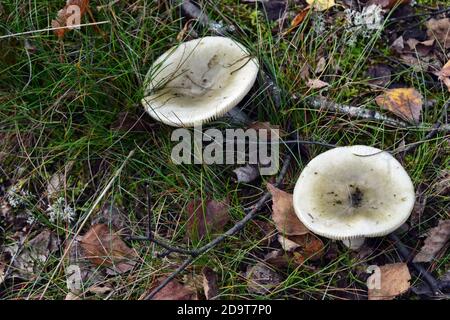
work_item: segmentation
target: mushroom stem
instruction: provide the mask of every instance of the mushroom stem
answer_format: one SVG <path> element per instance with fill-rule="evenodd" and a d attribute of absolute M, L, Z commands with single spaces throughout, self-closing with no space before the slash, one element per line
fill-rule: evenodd
<path fill-rule="evenodd" d="M 365 240 L 365 238 L 363 237 L 357 237 L 359 238 L 346 239 L 342 240 L 342 243 L 347 247 L 350 249 L 355 250 L 359 249 L 363 244 Z"/>

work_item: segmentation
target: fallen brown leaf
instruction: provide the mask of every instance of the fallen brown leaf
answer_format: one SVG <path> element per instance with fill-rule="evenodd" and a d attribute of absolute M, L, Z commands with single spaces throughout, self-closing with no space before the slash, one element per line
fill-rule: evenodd
<path fill-rule="evenodd" d="M 317 63 L 316 68 L 314 72 L 317 76 L 318 75 L 324 71 L 326 67 L 327 63 L 325 58 L 323 57 L 321 57 Z"/>
<path fill-rule="evenodd" d="M 218 284 L 218 277 L 216 272 L 210 268 L 209 267 L 205 267 L 202 271 L 203 279 L 203 287 L 205 296 L 207 300 L 212 300 L 216 298 L 214 297 L 217 297 L 219 293 Z"/>
<path fill-rule="evenodd" d="M 294 18 L 291 22 L 290 28 L 284 32 L 285 35 L 289 33 L 300 25 L 305 19 L 309 12 L 310 12 L 311 8 L 312 7 L 308 6 L 307 7 L 301 10 Z"/>
<path fill-rule="evenodd" d="M 196 291 L 191 288 L 186 286 L 176 280 L 172 280 L 153 297 L 153 300 L 198 300 Z M 152 288 L 155 288 L 165 279 L 161 278 L 156 281 Z"/>
<path fill-rule="evenodd" d="M 47 188 L 47 195 L 49 199 L 56 197 L 64 189 L 66 182 L 66 178 L 72 167 L 73 167 L 74 161 L 70 161 L 63 167 L 65 168 L 61 172 L 57 172 L 52 175 L 48 183 Z"/>
<path fill-rule="evenodd" d="M 283 191 L 277 188 L 271 184 L 267 184 L 267 190 L 271 193 L 273 205 L 272 206 L 272 218 L 278 231 L 284 235 L 303 235 L 309 233 L 309 231 L 298 218 L 295 213 L 293 206 L 293 195 Z"/>
<path fill-rule="evenodd" d="M 80 242 L 82 247 L 86 253 L 86 258 L 96 265 L 101 266 L 106 266 L 111 267 L 117 273 L 121 273 L 126 272 L 132 269 L 135 263 L 131 260 L 137 257 L 136 253 L 123 242 L 118 234 L 114 232 L 105 224 L 97 224 L 92 227 L 82 238 Z"/>
<path fill-rule="evenodd" d="M 441 44 L 443 48 L 448 49 L 450 48 L 450 18 L 436 19 L 432 18 L 426 22 L 427 34 L 430 39 L 435 39 Z"/>
<path fill-rule="evenodd" d="M 433 47 L 435 40 L 433 39 L 428 40 L 424 41 L 420 41 L 416 39 L 413 38 L 409 38 L 406 42 L 409 48 L 415 53 L 417 52 L 420 56 L 425 56 L 429 55 L 433 48 Z"/>
<path fill-rule="evenodd" d="M 187 206 L 186 211 L 188 215 L 187 230 L 187 237 L 192 240 L 195 239 L 200 239 L 209 233 L 220 232 L 228 222 L 230 220 L 229 209 L 229 204 L 226 202 L 221 202 L 214 200 L 207 200 L 204 206 L 202 200 L 192 200 Z"/>
<path fill-rule="evenodd" d="M 440 71 L 435 73 L 438 76 L 439 80 L 443 82 L 447 88 L 450 93 L 450 59 L 442 68 Z"/>
<path fill-rule="evenodd" d="M 311 233 L 308 234 L 293 236 L 284 237 L 281 235 L 278 236 L 278 240 L 285 251 L 291 252 L 301 256 L 303 260 L 316 260 L 322 257 L 324 253 L 324 245 L 322 241 L 318 237 Z"/>
<path fill-rule="evenodd" d="M 74 19 L 75 17 L 76 11 L 73 10 L 74 6 L 79 8 L 80 15 L 79 19 L 81 19 L 88 9 L 89 7 L 89 0 L 68 0 L 64 8 L 58 11 L 57 18 L 51 22 L 52 28 L 60 28 L 65 27 L 76 24 Z M 59 40 L 63 38 L 66 32 L 70 31 L 70 27 L 61 29 L 54 30 L 54 33 L 58 36 Z"/>
<path fill-rule="evenodd" d="M 422 96 L 418 91 L 413 88 L 398 88 L 394 89 L 389 89 L 383 94 L 375 98 L 377 104 L 381 107 L 392 112 L 405 120 L 417 123 L 420 121 L 420 117 L 423 105 Z"/>
<path fill-rule="evenodd" d="M 431 262 L 436 256 L 450 238 L 450 220 L 441 220 L 436 227 L 431 229 L 429 235 L 425 240 L 423 246 L 419 252 L 415 257 L 413 261 L 416 262 Z"/>
<path fill-rule="evenodd" d="M 323 81 L 318 79 L 310 79 L 309 81 L 308 79 L 307 85 L 306 83 L 307 87 L 308 87 L 312 89 L 321 89 L 329 86 L 329 83 Z"/>
<path fill-rule="evenodd" d="M 397 296 L 401 294 L 406 292 L 410 287 L 410 282 L 411 276 L 408 268 L 405 263 L 395 263 L 393 264 L 387 264 L 379 267 L 380 269 L 380 273 L 376 272 L 369 277 L 368 283 L 376 284 L 377 282 L 375 278 L 378 276 L 381 276 L 379 284 L 380 284 L 380 288 L 369 288 L 368 293 L 368 300 L 392 300 Z"/>

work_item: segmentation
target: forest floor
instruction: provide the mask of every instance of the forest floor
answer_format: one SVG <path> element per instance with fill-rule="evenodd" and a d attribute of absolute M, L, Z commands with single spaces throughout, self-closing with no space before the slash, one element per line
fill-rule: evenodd
<path fill-rule="evenodd" d="M 5 0 L 0 3 L 0 299 L 143 299 L 186 260 L 184 253 L 168 252 L 155 242 L 135 241 L 132 237 L 146 237 L 149 224 L 156 239 L 185 248 L 200 248 L 244 218 L 274 182 L 276 176 L 262 176 L 245 183 L 236 181 L 235 165 L 175 165 L 171 160 L 173 128 L 151 119 L 140 103 L 144 95 L 144 79 L 153 61 L 175 44 L 215 33 L 169 1 L 136 0 L 132 1 L 91 0 L 81 22 L 92 24 L 65 32 L 60 38 L 53 31 L 25 32 L 50 28 L 65 0 Z M 260 125 L 278 126 L 289 137 L 339 146 L 362 144 L 392 152 L 409 174 L 416 189 L 416 204 L 409 220 L 396 233 L 410 254 L 403 258 L 391 237 L 370 238 L 360 250 L 350 250 L 337 241 L 316 237 L 314 251 L 308 243 L 289 250 L 279 241 L 271 200 L 264 201 L 257 215 L 240 230 L 195 259 L 158 293 L 157 298 L 284 299 L 368 299 L 368 266 L 406 267 L 407 288 L 388 288 L 386 295 L 400 299 L 435 298 L 410 262 L 426 242 L 438 242 L 431 256 L 421 264 L 437 281 L 450 281 L 449 224 L 449 145 L 447 108 L 450 97 L 450 70 L 443 68 L 450 58 L 450 13 L 445 1 L 418 1 L 388 8 L 394 1 L 372 1 L 376 12 L 369 12 L 366 1 L 342 0 L 322 11 L 308 5 L 304 0 L 290 1 L 199 0 L 206 15 L 223 26 L 234 26 L 226 34 L 244 45 L 257 58 L 265 75 L 277 85 L 268 86 L 263 73 L 239 107 Z M 280 146 L 281 166 L 290 154 L 292 159 L 278 188 L 290 194 L 303 168 L 314 157 L 329 149 L 322 144 Z M 405 126 L 316 107 L 310 102 L 319 98 L 338 104 L 373 110 Z M 407 111 L 401 105 L 381 107 L 376 98 L 401 87 L 421 96 Z M 200 238 L 193 236 L 191 216 L 206 214 L 209 226 Z M 224 129 L 235 126 L 223 118 L 203 126 Z M 224 217 L 218 224 L 208 215 Z"/>

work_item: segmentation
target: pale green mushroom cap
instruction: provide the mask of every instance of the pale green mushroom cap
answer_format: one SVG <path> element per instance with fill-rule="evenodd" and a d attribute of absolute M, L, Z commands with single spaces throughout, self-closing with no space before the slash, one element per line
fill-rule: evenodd
<path fill-rule="evenodd" d="M 230 38 L 222 37 L 206 37 L 182 43 L 169 50 L 157 59 L 152 66 L 146 77 L 145 98 L 141 101 L 148 113 L 157 120 L 172 126 L 188 127 L 201 124 L 220 117 L 237 105 L 245 96 L 254 85 L 259 69 L 257 61 L 249 55 L 243 46 Z"/>
<path fill-rule="evenodd" d="M 390 233 L 403 224 L 409 217 L 414 205 L 415 199 L 414 187 L 408 174 L 397 160 L 388 153 L 373 147 L 357 145 L 358 146 L 338 147 L 323 153 L 311 160 L 302 172 L 296 184 L 293 197 L 295 211 L 298 217 L 307 228 L 317 234 L 328 238 L 341 240 L 382 236 Z"/>

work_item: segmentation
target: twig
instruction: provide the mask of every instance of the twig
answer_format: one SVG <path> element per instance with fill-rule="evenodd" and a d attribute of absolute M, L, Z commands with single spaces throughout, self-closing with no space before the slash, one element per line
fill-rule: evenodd
<path fill-rule="evenodd" d="M 227 238 L 235 234 L 243 229 L 248 222 L 254 218 L 258 214 L 260 209 L 263 207 L 267 200 L 271 199 L 271 195 L 269 192 L 265 192 L 258 202 L 248 214 L 241 220 L 226 232 L 212 241 L 205 245 L 195 251 L 196 254 L 188 258 L 168 277 L 155 288 L 150 294 L 146 296 L 146 300 L 150 300 L 171 281 L 179 274 L 183 271 L 190 265 L 199 257 L 207 252 L 219 244 Z M 292 158 L 288 154 L 278 176 L 275 183 L 275 186 L 279 186 L 287 172 Z"/>
<path fill-rule="evenodd" d="M 449 104 L 450 104 L 450 100 L 446 102 L 444 106 L 441 114 L 438 121 L 433 125 L 433 129 L 425 136 L 423 140 L 419 141 L 413 143 L 403 150 L 404 154 L 412 152 L 424 141 L 425 141 L 429 140 L 433 138 L 438 134 L 439 130 L 442 125 L 444 117 L 446 117 Z"/>
<path fill-rule="evenodd" d="M 214 34 L 223 36 L 230 33 L 235 32 L 235 28 L 232 26 L 225 26 L 220 23 L 210 20 L 208 16 L 203 12 L 203 10 L 189 0 L 184 0 L 182 1 L 173 1 L 177 4 L 181 3 L 181 8 L 186 16 L 192 19 L 196 19 L 202 27 L 206 28 Z"/>
<path fill-rule="evenodd" d="M 408 128 L 410 127 L 406 122 L 388 117 L 374 110 L 370 110 L 362 107 L 357 107 L 335 103 L 325 98 L 321 97 L 313 97 L 306 100 L 309 106 L 311 106 L 313 109 L 330 111 L 345 114 L 353 118 L 358 118 L 375 121 L 380 121 L 384 123 L 395 127 Z M 429 125 L 421 124 L 422 125 L 412 127 L 425 130 L 450 131 L 450 125 L 448 124 L 441 125 L 437 128 Z"/>
<path fill-rule="evenodd" d="M 450 8 L 447 8 L 443 9 L 433 11 L 417 14 L 415 14 L 404 16 L 397 17 L 389 19 L 388 23 L 389 22 L 393 22 L 401 20 L 405 20 L 418 17 L 429 16 L 435 16 L 440 14 L 445 13 L 450 11 Z"/>

